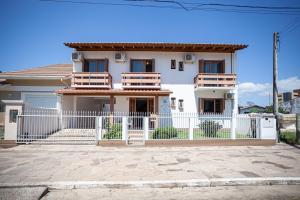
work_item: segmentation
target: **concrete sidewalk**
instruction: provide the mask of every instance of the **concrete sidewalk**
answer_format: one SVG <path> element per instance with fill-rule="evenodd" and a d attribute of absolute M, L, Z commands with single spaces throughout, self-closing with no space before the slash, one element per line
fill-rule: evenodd
<path fill-rule="evenodd" d="M 83 200 L 99 200 L 97 199 L 106 200 L 121 200 L 125 199 L 136 200 L 144 199 L 159 200 L 163 199 L 166 200 L 208 200 L 266 200 L 293 200 L 300 199 L 300 193 L 299 186 L 291 186 L 254 186 L 232 187 L 186 188 L 147 188 L 125 189 L 86 189 L 64 190 L 58 190 L 50 191 L 42 200 L 55 200 L 59 199 L 70 200 L 78 199 Z"/>
<path fill-rule="evenodd" d="M 0 183 L 16 183 L 25 182 L 29 183 L 48 182 L 85 181 L 154 181 L 199 179 L 222 178 L 273 177 L 300 177 L 300 150 L 290 146 L 282 144 L 269 147 L 254 146 L 248 147 L 172 147 L 164 148 L 144 147 L 110 148 L 93 146 L 49 145 L 28 145 L 18 146 L 13 148 L 0 150 Z"/>

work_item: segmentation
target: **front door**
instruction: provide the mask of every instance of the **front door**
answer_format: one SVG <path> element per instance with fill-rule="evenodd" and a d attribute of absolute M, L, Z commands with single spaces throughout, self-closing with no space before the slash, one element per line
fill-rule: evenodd
<path fill-rule="evenodd" d="M 129 105 L 129 109 L 131 120 L 131 128 L 136 129 L 142 129 L 143 127 L 143 117 L 148 116 L 152 113 L 154 112 L 154 99 L 152 98 L 130 98 Z"/>

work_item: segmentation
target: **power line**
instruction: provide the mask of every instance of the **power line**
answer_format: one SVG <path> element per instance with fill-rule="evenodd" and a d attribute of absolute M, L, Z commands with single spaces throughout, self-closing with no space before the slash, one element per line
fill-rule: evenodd
<path fill-rule="evenodd" d="M 200 5 L 196 3 L 189 3 L 177 1 L 169 0 L 124 0 L 122 1 L 131 2 L 140 2 L 157 3 L 155 4 L 145 4 L 121 3 L 101 2 L 85 1 L 63 0 L 39 0 L 45 2 L 66 3 L 78 4 L 103 5 L 121 6 L 142 7 L 160 8 L 173 9 L 183 9 L 187 11 L 198 11 L 196 10 L 205 11 L 230 12 L 237 13 L 263 14 L 271 14 L 292 15 L 300 15 L 300 10 L 299 11 L 291 10 L 265 10 L 267 11 L 252 8 L 248 10 L 242 9 L 231 9 L 213 8 L 209 8 L 193 6 L 186 6 L 186 4 L 191 4 Z M 287 8 L 300 9 L 300 8 L 296 7 L 280 7 L 285 9 Z M 169 5 L 167 6 L 161 4 L 167 4 L 165 3 L 176 5 L 176 6 Z M 225 4 L 217 4 L 220 5 L 231 6 L 233 5 Z M 244 6 L 242 5 L 234 5 L 237 6 Z M 280 8 L 278 7 L 272 7 L 274 8 Z"/>

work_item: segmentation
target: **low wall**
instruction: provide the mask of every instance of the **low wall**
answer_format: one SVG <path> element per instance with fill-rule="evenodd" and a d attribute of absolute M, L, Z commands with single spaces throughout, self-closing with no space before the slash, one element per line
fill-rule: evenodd
<path fill-rule="evenodd" d="M 296 129 L 296 114 L 280 114 L 278 118 L 280 129 L 283 131 L 287 131 L 291 130 L 295 131 Z"/>
<path fill-rule="evenodd" d="M 214 139 L 210 140 L 206 140 L 151 140 L 145 141 L 145 146 L 269 146 L 274 145 L 276 144 L 276 140 L 269 139 L 264 140 L 258 139 L 238 139 L 234 140 L 226 139 L 217 139 L 219 140 Z"/>
<path fill-rule="evenodd" d="M 126 146 L 126 141 L 122 140 L 100 140 L 97 145 L 100 146 Z"/>

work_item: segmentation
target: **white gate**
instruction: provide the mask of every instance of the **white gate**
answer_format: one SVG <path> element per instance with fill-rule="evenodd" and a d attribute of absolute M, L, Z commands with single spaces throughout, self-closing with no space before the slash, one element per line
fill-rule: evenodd
<path fill-rule="evenodd" d="M 49 144 L 95 144 L 96 142 L 95 122 L 97 114 L 96 112 L 90 112 L 86 111 L 84 112 L 70 111 L 58 112 L 57 110 L 45 109 L 38 109 L 36 110 L 25 111 L 22 115 L 18 116 L 17 122 L 18 126 L 17 135 L 17 143 Z"/>

